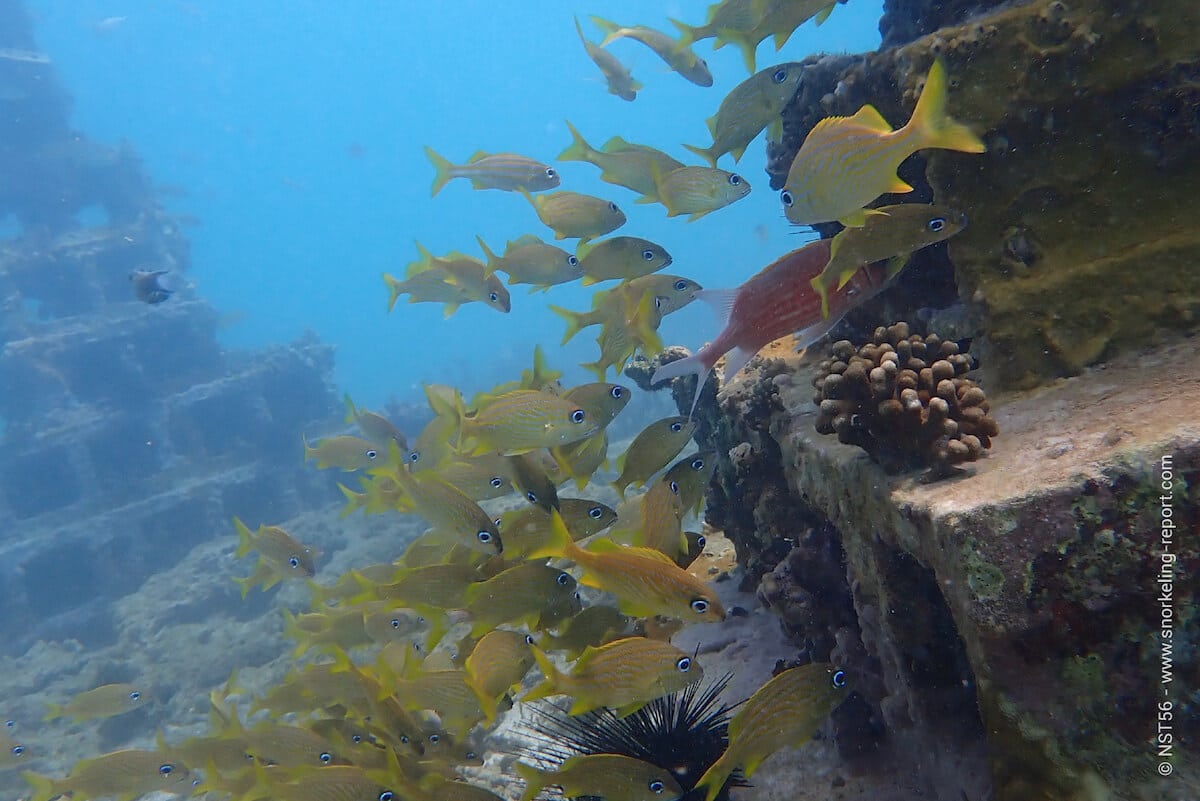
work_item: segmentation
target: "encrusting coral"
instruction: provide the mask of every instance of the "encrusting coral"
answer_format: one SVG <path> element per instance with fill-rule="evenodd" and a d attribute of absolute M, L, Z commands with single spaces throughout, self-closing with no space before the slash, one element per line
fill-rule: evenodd
<path fill-rule="evenodd" d="M 836 433 L 842 443 L 861 446 L 890 473 L 917 467 L 931 467 L 929 478 L 945 477 L 959 464 L 976 461 L 998 433 L 996 421 L 988 415 L 989 407 L 983 390 L 963 374 L 972 368 L 970 356 L 959 352 L 958 343 L 930 334 L 924 337 L 911 333 L 908 324 L 902 322 L 876 329 L 870 342 L 860 347 L 844 339 L 832 345 L 832 358 L 820 363 L 813 383 L 817 390 L 814 402 L 820 406 L 815 429 L 824 434 Z"/>

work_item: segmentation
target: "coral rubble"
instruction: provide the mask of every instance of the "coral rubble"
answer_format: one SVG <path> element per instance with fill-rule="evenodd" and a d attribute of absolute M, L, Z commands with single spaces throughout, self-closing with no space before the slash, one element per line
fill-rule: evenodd
<path fill-rule="evenodd" d="M 824 434 L 836 433 L 842 443 L 862 446 L 891 473 L 915 466 L 931 466 L 931 478 L 949 475 L 955 465 L 976 461 L 999 431 L 982 389 L 964 375 L 971 367 L 970 357 L 959 352 L 958 343 L 931 334 L 924 337 L 910 333 L 906 322 L 875 330 L 872 341 L 856 349 L 848 339 L 832 345 L 832 358 L 819 363 L 813 382 L 819 409 L 815 429 Z"/>

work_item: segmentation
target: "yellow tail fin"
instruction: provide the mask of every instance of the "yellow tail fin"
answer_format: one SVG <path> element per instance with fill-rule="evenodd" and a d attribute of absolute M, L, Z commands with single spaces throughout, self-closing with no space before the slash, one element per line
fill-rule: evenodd
<path fill-rule="evenodd" d="M 939 59 L 934 62 L 929 72 L 912 117 L 904 129 L 914 138 L 914 149 L 938 148 L 970 153 L 981 153 L 986 151 L 984 143 L 966 126 L 953 120 L 946 113 L 946 89 L 947 81 L 943 61 Z"/>

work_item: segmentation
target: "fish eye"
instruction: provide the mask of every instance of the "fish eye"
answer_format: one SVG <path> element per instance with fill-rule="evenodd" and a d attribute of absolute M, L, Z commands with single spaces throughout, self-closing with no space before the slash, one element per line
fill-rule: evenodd
<path fill-rule="evenodd" d="M 4 722 L 5 727 L 11 729 L 15 727 L 15 719 L 9 719 Z"/>
<path fill-rule="evenodd" d="M 534 637 L 530 634 L 526 634 L 524 639 L 527 645 L 534 645 L 535 641 Z"/>
<path fill-rule="evenodd" d="M 703 459 L 698 457 L 698 458 L 692 460 L 689 465 L 694 471 L 698 471 L 704 469 L 705 463 Z"/>
<path fill-rule="evenodd" d="M 389 621 L 393 629 L 399 629 L 401 625 L 401 620 L 398 618 L 393 618 Z"/>
<path fill-rule="evenodd" d="M 670 430 L 673 432 L 678 432 L 682 430 L 683 424 L 677 421 L 670 425 Z"/>
<path fill-rule="evenodd" d="M 409 737 L 406 735 L 401 735 L 400 740 L 402 744 L 408 744 L 410 741 Z"/>
<path fill-rule="evenodd" d="M 13 756 L 22 756 L 25 750 L 25 746 L 20 745 L 12 747 L 11 752 Z"/>
<path fill-rule="evenodd" d="M 785 69 L 781 68 L 775 71 L 772 75 L 773 82 L 777 83 L 781 83 L 787 78 L 787 73 Z"/>
<path fill-rule="evenodd" d="M 727 180 L 733 186 L 739 186 L 742 182 L 743 179 L 737 174 L 730 174 Z"/>
<path fill-rule="evenodd" d="M 298 568 L 300 563 L 299 558 L 293 556 L 288 559 L 289 565 L 293 568 Z"/>
<path fill-rule="evenodd" d="M 362 741 L 362 736 L 358 734 L 354 734 L 352 737 L 352 741 L 356 744 L 360 744 Z"/>
<path fill-rule="evenodd" d="M 499 488 L 503 486 L 503 479 L 497 476 L 491 478 L 489 482 L 490 486 L 494 488 Z"/>
<path fill-rule="evenodd" d="M 688 286 L 688 282 L 684 279 L 680 279 L 674 282 L 673 287 L 676 291 L 682 291 L 686 290 Z"/>
<path fill-rule="evenodd" d="M 585 411 L 582 409 L 577 409 L 573 411 L 570 417 L 571 421 L 577 424 L 584 422 L 586 415 Z"/>
<path fill-rule="evenodd" d="M 594 506 L 589 508 L 587 512 L 590 518 L 596 519 L 600 519 L 603 514 L 603 509 L 599 506 Z"/>
<path fill-rule="evenodd" d="M 395 795 L 390 791 L 385 790 L 378 795 L 378 801 L 393 801 Z"/>
<path fill-rule="evenodd" d="M 575 591 L 574 595 L 574 599 L 581 602 L 582 598 L 581 593 Z"/>
<path fill-rule="evenodd" d="M 614 385 L 610 390 L 610 395 L 615 399 L 619 399 L 623 397 L 625 392 L 624 388 L 618 385 Z"/>
<path fill-rule="evenodd" d="M 657 309 L 661 309 L 663 305 L 663 296 L 656 296 L 654 300 L 655 308 Z"/>
<path fill-rule="evenodd" d="M 657 795 L 662 794 L 665 788 L 665 784 L 660 780 L 652 780 L 648 785 L 648 789 L 653 793 Z"/>
<path fill-rule="evenodd" d="M 434 733 L 429 736 L 429 742 L 436 744 L 440 742 L 440 735 L 435 733 Z"/>
<path fill-rule="evenodd" d="M 696 541 L 698 546 L 702 549 L 706 546 L 706 538 L 702 535 L 698 537 Z"/>
<path fill-rule="evenodd" d="M 646 249 L 642 251 L 642 256 L 645 261 L 652 261 L 655 256 L 654 251 L 650 249 Z"/>
<path fill-rule="evenodd" d="M 676 667 L 681 672 L 689 672 L 692 662 L 691 658 L 683 655 L 676 663 Z"/>
<path fill-rule="evenodd" d="M 169 763 L 164 763 L 159 767 L 159 771 L 162 776 L 168 776 L 173 773 L 175 769 L 173 764 Z"/>
<path fill-rule="evenodd" d="M 322 752 L 319 756 L 319 760 L 324 764 L 328 765 L 332 761 L 333 757 L 331 753 L 327 752 Z"/>
<path fill-rule="evenodd" d="M 531 503 L 536 504 L 538 503 L 538 499 L 537 494 L 531 491 L 527 491 L 525 495 L 526 499 Z"/>
<path fill-rule="evenodd" d="M 845 687 L 846 683 L 846 679 L 845 672 L 841 670 L 837 670 L 832 676 L 831 680 L 834 687 L 839 689 Z"/>
<path fill-rule="evenodd" d="M 614 213 L 619 213 L 620 211 L 616 203 L 610 201 L 608 205 L 610 210 Z"/>
<path fill-rule="evenodd" d="M 496 527 L 499 528 L 501 523 L 501 518 L 496 518 L 493 522 Z"/>
<path fill-rule="evenodd" d="M 943 230 L 946 222 L 944 218 L 933 218 L 928 222 L 927 227 L 930 232 L 937 233 Z"/>
<path fill-rule="evenodd" d="M 129 692 L 129 698 L 134 701 L 140 700 L 141 695 L 140 691 L 135 691 Z"/>
<path fill-rule="evenodd" d="M 480 530 L 476 535 L 479 542 L 486 544 L 491 542 L 494 536 L 489 532 L 485 530 Z"/>
<path fill-rule="evenodd" d="M 469 760 L 473 760 L 478 758 L 477 752 L 472 751 L 467 751 L 465 757 Z"/>
<path fill-rule="evenodd" d="M 368 449 L 366 452 L 367 459 L 374 460 L 378 457 L 378 452 L 373 449 Z"/>
<path fill-rule="evenodd" d="M 569 266 L 573 267 L 578 266 L 579 262 L 578 258 L 574 255 L 569 254 L 567 258 L 567 262 Z"/>
<path fill-rule="evenodd" d="M 489 295 L 489 300 L 493 302 L 497 302 L 498 300 L 498 293 L 494 292 L 490 292 Z"/>
<path fill-rule="evenodd" d="M 676 481 L 673 480 L 669 482 L 669 488 L 673 494 L 679 494 L 679 487 Z"/>
<path fill-rule="evenodd" d="M 783 190 L 780 195 L 781 201 L 785 207 L 792 207 L 794 200 L 793 196 L 791 192 L 787 190 Z"/>
<path fill-rule="evenodd" d="M 410 463 L 414 463 L 418 462 L 421 457 L 420 451 L 413 450 L 408 455 L 408 460 Z"/>
<path fill-rule="evenodd" d="M 568 574 L 564 572 L 560 572 L 556 579 L 557 583 L 562 586 L 566 586 L 569 582 L 570 578 Z"/>
<path fill-rule="evenodd" d="M 546 177 L 553 179 L 558 176 L 556 172 L 553 168 L 546 168 L 545 173 Z"/>
<path fill-rule="evenodd" d="M 709 602 L 702 598 L 697 598 L 692 601 L 690 605 L 692 610 L 699 614 L 705 614 L 709 608 Z"/>

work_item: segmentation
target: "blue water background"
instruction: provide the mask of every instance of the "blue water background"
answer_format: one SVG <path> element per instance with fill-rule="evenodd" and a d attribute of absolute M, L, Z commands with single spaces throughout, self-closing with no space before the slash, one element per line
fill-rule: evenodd
<path fill-rule="evenodd" d="M 569 118 L 595 147 L 614 135 L 660 148 L 688 163 L 701 163 L 679 145 L 711 143 L 704 120 L 714 113 L 725 94 L 748 75 L 736 47 L 713 51 L 711 39 L 696 46 L 717 79 L 713 88 L 698 88 L 671 72 L 653 53 L 634 41 L 615 42 L 610 48 L 646 86 L 632 104 L 610 95 L 577 38 L 571 17 L 578 15 L 590 40 L 603 38 L 586 17 L 594 12 L 624 25 L 643 24 L 674 32 L 666 17 L 701 24 L 708 4 L 646 0 L 375 2 L 231 2 L 44 0 L 31 3 L 40 46 L 51 55 L 74 102 L 73 126 L 95 140 L 132 143 L 156 182 L 186 188 L 187 196 L 167 203 L 203 223 L 190 231 L 196 291 L 237 322 L 220 333 L 229 348 L 290 341 L 309 329 L 337 347 L 336 381 L 361 403 L 372 404 L 418 392 L 420 382 L 437 381 L 473 391 L 516 376 L 539 341 L 569 380 L 588 380 L 575 364 L 597 358 L 593 332 L 559 350 L 563 325 L 545 303 L 585 310 L 593 290 L 574 285 L 531 296 L 515 285 L 509 316 L 472 303 L 444 322 L 440 305 L 400 303 L 389 317 L 383 271 L 401 275 L 419 240 L 435 254 L 457 249 L 480 256 L 474 237 L 480 235 L 496 250 L 523 233 L 552 237 L 519 194 L 474 191 L 460 179 L 431 199 L 433 169 L 421 151 L 426 143 L 457 163 L 476 151 L 516 151 L 549 162 L 572 140 L 562 121 Z M 616 200 L 630 221 L 615 233 L 642 236 L 663 244 L 676 259 L 669 269 L 710 287 L 733 286 L 803 240 L 787 225 L 764 173 L 764 138 L 759 136 L 736 167 L 728 155 L 719 164 L 751 180 L 752 195 L 693 224 L 667 217 L 661 205 L 634 205 L 634 193 L 599 181 L 597 168 L 578 162 L 558 163 L 564 188 Z M 821 27 L 806 23 L 777 55 L 769 39 L 758 50 L 758 68 L 820 52 L 857 52 L 877 47 L 881 0 L 849 0 Z M 696 347 L 718 330 L 711 311 L 695 304 L 663 322 L 664 340 Z"/>

